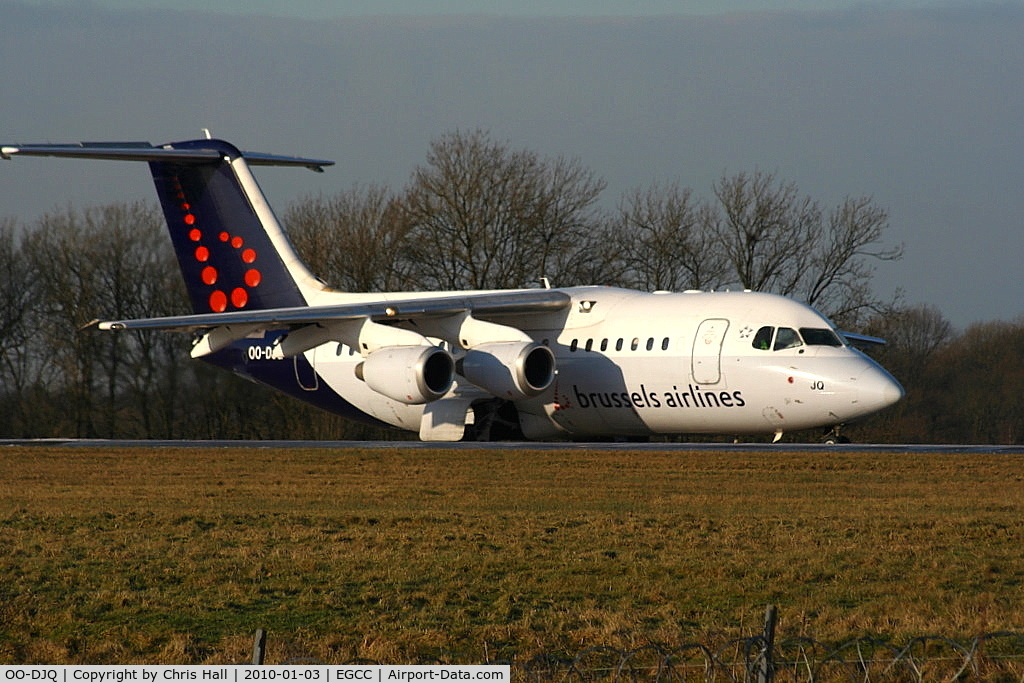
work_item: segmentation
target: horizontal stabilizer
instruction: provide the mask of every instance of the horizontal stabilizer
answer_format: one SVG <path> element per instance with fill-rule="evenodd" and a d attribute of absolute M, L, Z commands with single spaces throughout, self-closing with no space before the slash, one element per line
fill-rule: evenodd
<path fill-rule="evenodd" d="M 154 146 L 147 142 L 83 142 L 68 144 L 52 144 L 6 145 L 0 146 L 0 158 L 9 159 L 14 156 L 40 156 L 130 161 L 190 163 L 207 163 L 222 158 L 223 152 L 216 147 L 174 148 L 170 146 Z M 250 152 L 241 152 L 242 157 L 251 165 L 295 166 L 308 168 L 321 173 L 324 166 L 334 165 L 333 161 Z"/>
<path fill-rule="evenodd" d="M 388 322 L 451 315 L 471 311 L 476 315 L 548 313 L 564 309 L 570 305 L 570 296 L 557 290 L 521 290 L 495 293 L 465 294 L 461 295 L 368 301 L 334 305 L 254 310 L 115 321 L 101 321 L 98 326 L 101 330 L 154 329 L 188 332 L 227 326 L 244 329 L 247 325 L 264 329 L 281 329 L 363 318 L 379 322 Z"/>

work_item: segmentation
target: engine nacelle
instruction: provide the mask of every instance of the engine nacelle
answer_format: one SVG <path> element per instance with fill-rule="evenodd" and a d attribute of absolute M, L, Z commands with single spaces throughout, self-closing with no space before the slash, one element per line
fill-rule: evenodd
<path fill-rule="evenodd" d="M 380 348 L 367 356 L 355 369 L 356 376 L 378 393 L 407 405 L 419 405 L 439 399 L 447 393 L 451 387 L 455 373 L 454 362 L 450 354 L 443 349 L 435 346 L 420 345 L 416 346 L 393 346 Z"/>
<path fill-rule="evenodd" d="M 468 350 L 464 358 L 459 361 L 459 373 L 472 384 L 498 397 L 511 400 L 520 400 L 539 395 L 552 384 L 555 374 L 555 358 L 550 349 L 535 342 L 493 342 L 480 344 Z"/>

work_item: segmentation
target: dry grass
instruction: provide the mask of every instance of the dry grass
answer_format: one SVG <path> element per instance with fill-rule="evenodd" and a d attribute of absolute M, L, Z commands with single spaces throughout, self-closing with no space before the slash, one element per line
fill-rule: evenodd
<path fill-rule="evenodd" d="M 720 640 L 759 631 L 766 603 L 780 605 L 780 639 L 795 634 L 836 641 L 868 633 L 897 639 L 933 633 L 966 638 L 996 629 L 1024 630 L 1024 456 L 666 453 L 406 450 L 84 449 L 0 448 L 0 663 L 157 663 L 244 662 L 250 657 L 252 632 L 261 627 L 270 631 L 269 662 L 307 655 L 334 663 L 360 657 L 392 663 L 423 660 L 480 661 L 484 656 L 525 658 L 542 651 L 575 652 L 585 646 Z"/>

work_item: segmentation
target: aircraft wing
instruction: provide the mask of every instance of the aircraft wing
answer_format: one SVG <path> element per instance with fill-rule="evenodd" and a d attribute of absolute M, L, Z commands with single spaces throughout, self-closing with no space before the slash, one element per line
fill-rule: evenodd
<path fill-rule="evenodd" d="M 475 315 L 547 313 L 567 308 L 571 301 L 570 296 L 559 290 L 512 290 L 503 292 L 440 296 L 436 297 L 420 296 L 385 298 L 333 305 L 269 309 L 124 320 L 98 321 L 98 327 L 103 330 L 132 330 L 151 329 L 187 332 L 203 331 L 219 327 L 231 327 L 255 329 L 286 329 L 310 325 L 365 318 L 378 322 L 395 322 L 420 318 L 449 316 L 469 311 Z"/>
<path fill-rule="evenodd" d="M 886 340 L 876 337 L 843 331 L 841 331 L 842 336 L 852 345 L 859 348 L 867 348 L 886 345 Z"/>

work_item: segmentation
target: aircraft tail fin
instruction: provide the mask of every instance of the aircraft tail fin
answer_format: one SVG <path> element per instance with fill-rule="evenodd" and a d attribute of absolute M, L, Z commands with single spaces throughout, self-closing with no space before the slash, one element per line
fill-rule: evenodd
<path fill-rule="evenodd" d="M 71 145 L 29 145 L 0 147 L 0 156 L 24 155 L 143 161 L 148 162 L 194 311 L 198 313 L 220 313 L 229 311 L 295 307 L 308 304 L 311 296 L 325 287 L 301 261 L 273 213 L 248 166 L 253 165 L 303 166 L 318 171 L 334 162 L 238 151 L 236 147 L 222 140 L 202 139 L 170 143 L 159 147 L 144 143 L 83 143 Z"/>

